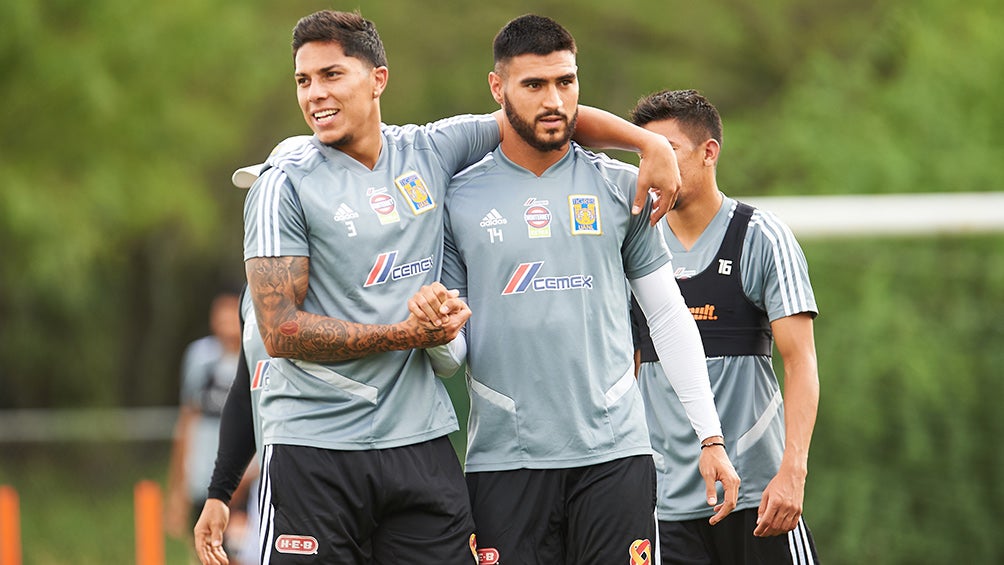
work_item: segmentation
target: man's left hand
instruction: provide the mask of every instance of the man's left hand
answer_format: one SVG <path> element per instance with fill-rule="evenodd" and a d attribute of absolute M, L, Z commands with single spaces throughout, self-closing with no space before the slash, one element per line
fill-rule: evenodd
<path fill-rule="evenodd" d="M 674 205 L 679 191 L 682 185 L 682 180 L 675 152 L 669 142 L 665 138 L 658 136 L 661 142 L 653 143 L 643 151 L 640 162 L 636 194 L 633 204 L 632 213 L 637 214 L 641 212 L 650 193 L 655 195 L 655 199 L 650 217 L 650 225 L 655 226 Z"/>

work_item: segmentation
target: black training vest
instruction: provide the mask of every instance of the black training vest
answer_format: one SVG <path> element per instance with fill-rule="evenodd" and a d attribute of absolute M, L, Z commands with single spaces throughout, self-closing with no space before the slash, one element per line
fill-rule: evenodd
<path fill-rule="evenodd" d="M 686 304 L 695 318 L 707 357 L 755 355 L 772 355 L 772 336 L 767 314 L 748 299 L 742 287 L 740 267 L 740 259 L 749 222 L 754 210 L 751 206 L 740 202 L 733 214 L 718 252 L 707 268 L 693 277 L 677 281 Z M 641 350 L 641 362 L 658 361 L 645 319 L 636 300 L 632 296 L 632 314 L 636 348 Z"/>

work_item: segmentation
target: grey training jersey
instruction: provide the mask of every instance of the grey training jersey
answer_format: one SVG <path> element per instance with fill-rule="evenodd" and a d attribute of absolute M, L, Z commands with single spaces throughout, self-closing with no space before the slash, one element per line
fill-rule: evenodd
<path fill-rule="evenodd" d="M 466 468 L 467 472 L 578 467 L 651 452 L 641 397 L 633 373 L 626 279 L 649 274 L 670 261 L 656 230 L 647 227 L 648 209 L 636 217 L 629 214 L 636 186 L 637 168 L 587 151 L 572 142 L 570 151 L 539 178 L 508 160 L 500 149 L 454 179 L 447 193 L 447 218 L 443 284 L 467 297 L 473 314 L 468 324 L 468 382 L 471 401 Z"/>
<path fill-rule="evenodd" d="M 268 381 L 268 368 L 271 361 L 266 350 L 258 329 L 256 317 L 249 291 L 245 290 L 241 297 L 241 311 L 244 321 L 244 326 L 242 335 L 245 360 L 249 370 L 250 379 L 249 383 L 250 389 L 252 416 L 257 456 L 260 462 L 262 453 L 261 422 L 259 403 L 261 391 Z"/>
<path fill-rule="evenodd" d="M 249 192 L 245 206 L 244 257 L 307 256 L 310 260 L 309 288 L 303 306 L 306 311 L 359 323 L 376 324 L 395 323 L 408 318 L 407 300 L 423 285 L 438 281 L 441 265 L 444 191 L 453 174 L 481 158 L 499 143 L 498 124 L 491 115 L 453 117 L 424 126 L 382 126 L 383 146 L 374 170 L 312 138 L 268 159 L 268 165 Z M 413 444 L 439 437 L 458 428 L 450 399 L 422 350 L 388 352 L 348 361 L 322 364 L 290 359 L 272 359 L 259 401 L 264 444 L 292 444 L 344 450 L 380 449 Z"/>
<path fill-rule="evenodd" d="M 220 415 L 230 386 L 234 378 L 239 357 L 237 353 L 226 351 L 218 338 L 214 336 L 206 336 L 193 342 L 186 348 L 182 363 L 181 403 L 198 411 L 198 416 L 191 426 L 186 445 L 185 474 L 189 494 L 192 500 L 203 500 L 206 495 L 205 488 L 212 474 L 219 437 Z"/>
<path fill-rule="evenodd" d="M 762 493 L 779 468 L 784 448 L 784 424 L 781 392 L 769 356 L 729 356 L 707 358 L 707 366 L 730 457 L 742 480 L 737 509 L 754 508 L 759 505 Z M 705 500 L 703 480 L 697 471 L 700 449 L 681 404 L 670 387 L 659 363 L 649 362 L 640 367 L 639 382 L 645 400 L 658 476 L 658 516 L 660 520 L 677 521 L 708 517 L 714 513 Z M 745 236 L 739 271 L 745 295 L 756 306 L 766 312 L 770 321 L 804 312 L 817 313 L 803 252 L 788 227 L 770 212 L 755 209 Z M 689 251 L 685 250 L 670 229 L 662 225 L 665 239 L 672 254 L 677 279 L 690 278 L 709 267 L 721 244 L 736 204 L 735 200 L 725 197 L 719 211 Z"/>

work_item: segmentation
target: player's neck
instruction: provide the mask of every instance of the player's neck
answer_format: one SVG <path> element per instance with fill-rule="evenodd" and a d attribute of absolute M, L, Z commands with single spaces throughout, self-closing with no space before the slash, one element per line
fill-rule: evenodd
<path fill-rule="evenodd" d="M 674 234 L 686 250 L 690 250 L 711 222 L 720 209 L 724 198 L 723 194 L 719 191 L 716 183 L 712 181 L 711 185 L 680 200 L 680 204 L 666 215 L 667 221 Z"/>
<path fill-rule="evenodd" d="M 504 155 L 515 164 L 531 172 L 538 177 L 567 154 L 571 146 L 567 142 L 562 149 L 553 151 L 540 151 L 529 144 L 510 128 L 504 135 L 503 140 L 500 146 Z"/>
<path fill-rule="evenodd" d="M 347 142 L 341 145 L 332 145 L 332 148 L 342 152 L 371 170 L 375 167 L 379 159 L 383 144 L 383 135 L 378 111 L 375 120 L 368 122 L 366 126 L 358 129 Z"/>

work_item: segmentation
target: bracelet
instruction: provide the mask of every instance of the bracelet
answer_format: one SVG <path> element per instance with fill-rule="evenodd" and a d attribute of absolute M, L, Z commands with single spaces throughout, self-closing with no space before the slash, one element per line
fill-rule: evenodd
<path fill-rule="evenodd" d="M 701 444 L 701 448 L 702 450 L 709 447 L 714 446 L 721 446 L 725 449 L 725 444 L 722 442 L 710 442 L 705 444 Z"/>

